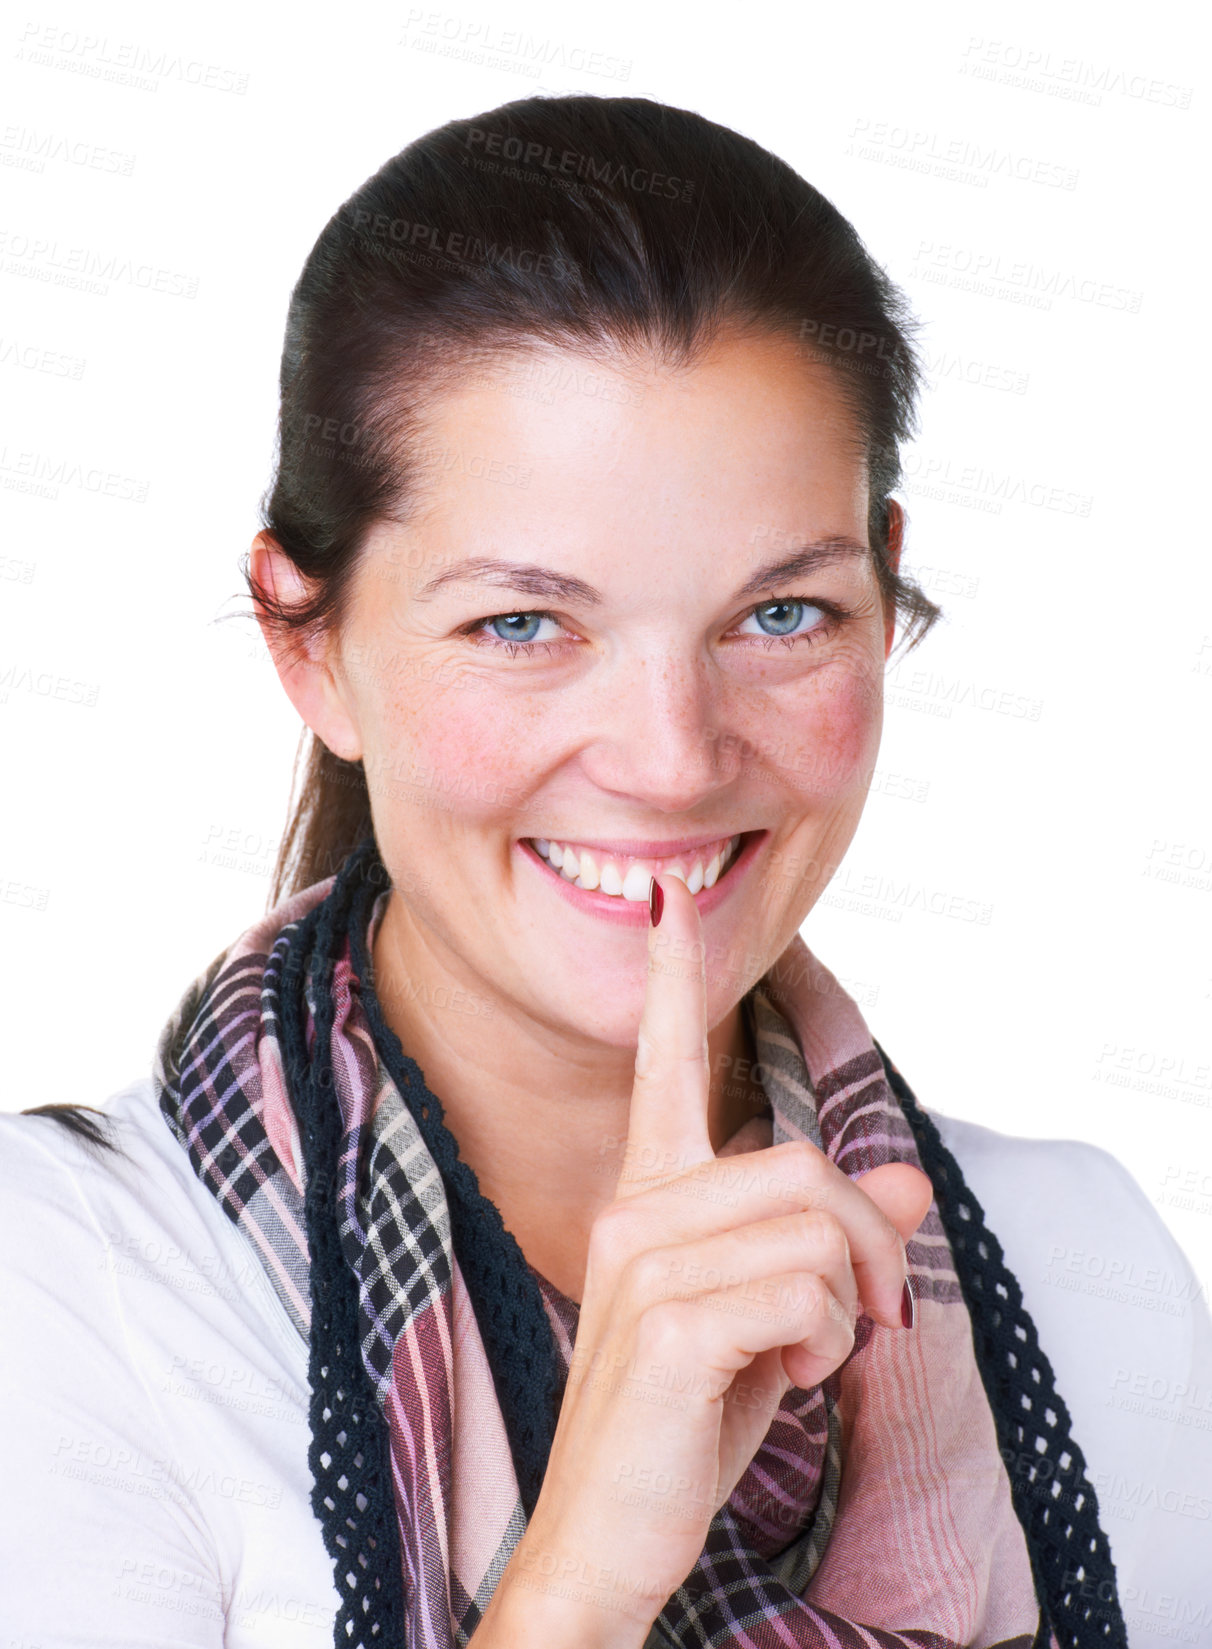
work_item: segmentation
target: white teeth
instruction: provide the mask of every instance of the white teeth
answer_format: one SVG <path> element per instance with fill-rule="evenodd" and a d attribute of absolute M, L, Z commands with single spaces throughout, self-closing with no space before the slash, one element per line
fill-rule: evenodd
<path fill-rule="evenodd" d="M 625 876 L 614 859 L 604 858 L 601 863 L 590 851 L 543 838 L 533 838 L 533 844 L 537 852 L 568 881 L 587 891 L 599 890 L 606 894 L 633 902 L 648 900 L 652 876 L 651 870 L 638 862 L 629 862 Z M 731 838 L 705 865 L 701 857 L 695 859 L 688 871 L 678 862 L 662 873 L 672 875 L 683 881 L 692 895 L 705 888 L 711 888 L 737 855 L 740 845 L 740 836 Z"/>
<path fill-rule="evenodd" d="M 617 896 L 623 893 L 623 881 L 615 865 L 608 860 L 601 868 L 600 875 L 600 889 L 603 893 Z"/>
<path fill-rule="evenodd" d="M 648 900 L 652 875 L 641 866 L 632 864 L 622 884 L 622 896 L 626 901 L 639 902 Z"/>

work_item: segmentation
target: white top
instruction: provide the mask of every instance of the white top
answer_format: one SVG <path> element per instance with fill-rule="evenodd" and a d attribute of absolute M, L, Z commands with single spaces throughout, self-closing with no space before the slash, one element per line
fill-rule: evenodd
<path fill-rule="evenodd" d="M 0 1251 L 4 1255 L 0 1400 L 5 1420 L 0 1526 L 0 1607 L 4 1644 L 36 1649 L 330 1649 L 338 1600 L 310 1494 L 307 1353 L 251 1246 L 201 1183 L 161 1115 L 148 1077 L 107 1101 L 126 1159 L 96 1150 L 48 1119 L 0 1115 Z M 1107 1152 L 1085 1144 L 1017 1139 L 935 1116 L 1018 1277 L 1098 1492 L 1133 1649 L 1154 1649 L 1162 1639 L 1212 1648 L 1212 1324 L 1189 1265 L 1133 1180 Z"/>

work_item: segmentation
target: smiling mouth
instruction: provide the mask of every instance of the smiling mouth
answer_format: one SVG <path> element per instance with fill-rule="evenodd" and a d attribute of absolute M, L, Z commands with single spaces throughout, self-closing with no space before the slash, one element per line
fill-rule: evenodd
<path fill-rule="evenodd" d="M 661 857 L 628 855 L 604 851 L 570 841 L 523 838 L 525 842 L 554 872 L 575 887 L 627 902 L 648 902 L 651 878 L 659 874 L 675 875 L 684 881 L 692 895 L 714 886 L 736 860 L 751 833 L 745 832 L 720 838 L 701 846 Z"/>

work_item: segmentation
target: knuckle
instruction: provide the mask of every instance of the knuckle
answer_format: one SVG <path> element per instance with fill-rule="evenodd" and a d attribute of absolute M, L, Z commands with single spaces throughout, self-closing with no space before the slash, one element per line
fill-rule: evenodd
<path fill-rule="evenodd" d="M 808 1273 L 799 1273 L 789 1278 L 786 1290 L 785 1303 L 789 1317 L 816 1319 L 824 1317 L 825 1294 L 820 1282 Z"/>
<path fill-rule="evenodd" d="M 846 1358 L 853 1348 L 856 1337 L 854 1319 L 834 1297 L 823 1297 L 808 1318 L 806 1338 L 812 1342 L 815 1350 L 834 1359 L 835 1366 Z"/>
<path fill-rule="evenodd" d="M 805 1323 L 803 1337 L 799 1343 L 805 1351 L 827 1363 L 829 1369 L 816 1377 L 818 1381 L 840 1367 L 850 1355 L 856 1342 L 856 1334 L 854 1322 L 847 1313 L 833 1300 L 827 1307 Z"/>
<path fill-rule="evenodd" d="M 684 1357 L 690 1349 L 689 1331 L 687 1321 L 687 1303 L 683 1301 L 664 1299 L 652 1302 L 640 1313 L 637 1332 L 637 1348 L 657 1361 L 675 1363 L 679 1357 Z"/>
<path fill-rule="evenodd" d="M 783 1195 L 791 1197 L 802 1197 L 806 1191 L 815 1204 L 820 1198 L 823 1175 L 828 1173 L 828 1160 L 810 1141 L 787 1141 L 774 1149 L 782 1154 Z"/>
<path fill-rule="evenodd" d="M 789 1165 L 799 1172 L 814 1178 L 818 1175 L 821 1163 L 826 1160 L 820 1150 L 808 1140 L 787 1141 L 781 1148 L 787 1154 Z"/>
<path fill-rule="evenodd" d="M 634 1211 L 622 1200 L 605 1205 L 596 1215 L 589 1230 L 588 1257 L 597 1267 L 612 1271 L 625 1264 L 633 1251 L 636 1222 Z"/>
<path fill-rule="evenodd" d="M 844 1304 L 835 1297 L 830 1296 L 827 1313 L 830 1321 L 834 1326 L 840 1337 L 849 1346 L 853 1345 L 855 1338 L 855 1326 L 857 1319 L 857 1312 L 848 1310 Z"/>
<path fill-rule="evenodd" d="M 847 1235 L 841 1221 L 833 1214 L 823 1209 L 810 1209 L 802 1212 L 796 1217 L 803 1239 L 817 1252 L 824 1264 L 846 1265 L 850 1258 L 850 1247 Z"/>
<path fill-rule="evenodd" d="M 660 1305 L 666 1301 L 670 1293 L 673 1274 L 673 1252 L 667 1248 L 648 1248 L 629 1257 L 623 1268 L 622 1283 L 629 1297 L 641 1312 Z"/>
<path fill-rule="evenodd" d="M 835 1300 L 832 1305 L 830 1313 L 831 1329 L 837 1349 L 837 1360 L 839 1364 L 847 1358 L 855 1345 L 856 1337 L 855 1324 Z"/>
<path fill-rule="evenodd" d="M 765 1286 L 771 1290 L 782 1307 L 794 1315 L 815 1310 L 820 1297 L 823 1285 L 816 1256 L 802 1255 L 797 1259 L 783 1262 L 799 1269 L 782 1269 L 766 1280 Z"/>

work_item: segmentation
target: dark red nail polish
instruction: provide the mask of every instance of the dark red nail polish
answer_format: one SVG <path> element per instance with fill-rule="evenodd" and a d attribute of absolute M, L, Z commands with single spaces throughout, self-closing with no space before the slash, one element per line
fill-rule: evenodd
<path fill-rule="evenodd" d="M 903 1285 L 901 1308 L 901 1319 L 904 1327 L 910 1329 L 915 1326 L 916 1316 L 915 1296 L 908 1276 Z"/>
<path fill-rule="evenodd" d="M 659 926 L 663 910 L 664 898 L 663 892 L 657 880 L 653 876 L 650 886 L 649 904 L 651 923 L 652 927 Z"/>

